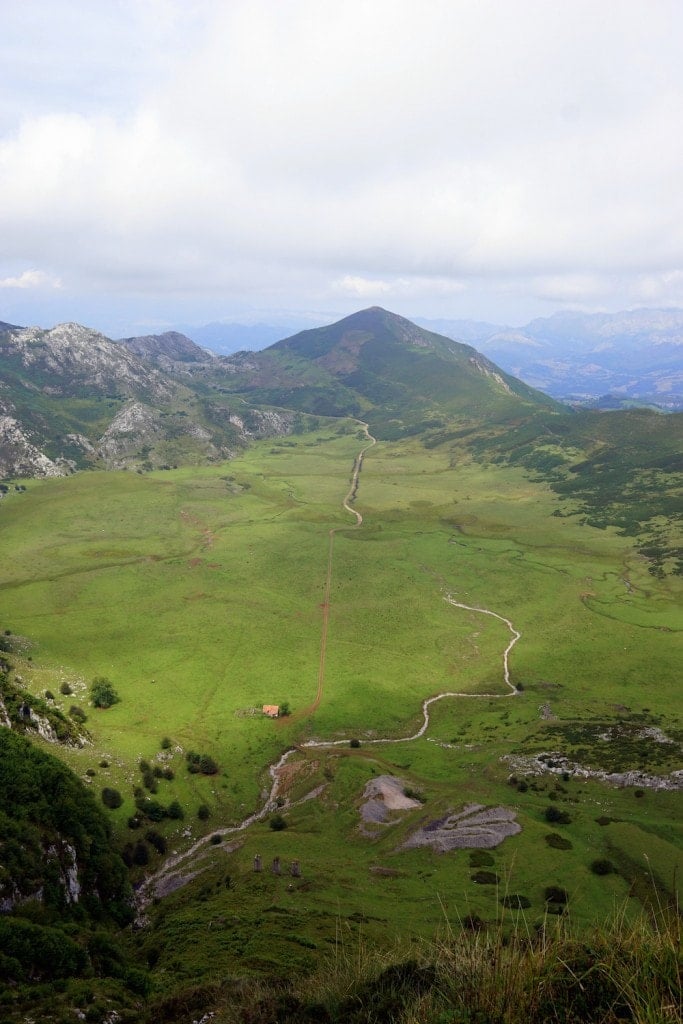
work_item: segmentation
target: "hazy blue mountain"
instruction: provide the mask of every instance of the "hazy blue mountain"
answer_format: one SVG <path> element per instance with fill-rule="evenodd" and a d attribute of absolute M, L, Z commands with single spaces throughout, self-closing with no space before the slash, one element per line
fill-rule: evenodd
<path fill-rule="evenodd" d="M 242 350 L 259 350 L 271 345 L 293 331 L 298 330 L 307 325 L 302 321 L 295 320 L 288 322 L 247 324 L 214 322 L 201 326 L 183 326 L 178 329 L 198 344 L 220 354 L 229 354 Z"/>
<path fill-rule="evenodd" d="M 475 342 L 478 348 L 506 370 L 536 388 L 561 400 L 594 404 L 603 396 L 610 395 L 610 404 L 637 401 L 669 409 L 683 409 L 683 309 L 640 309 L 612 314 L 557 313 L 550 317 L 537 319 L 520 328 L 501 327 L 492 329 L 485 337 L 483 332 L 489 325 L 468 321 L 434 321 L 440 331 L 457 340 L 469 341 L 476 332 L 480 332 Z"/>

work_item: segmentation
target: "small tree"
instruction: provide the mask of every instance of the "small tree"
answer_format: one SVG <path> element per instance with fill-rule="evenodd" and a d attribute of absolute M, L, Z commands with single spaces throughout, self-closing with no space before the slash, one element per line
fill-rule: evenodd
<path fill-rule="evenodd" d="M 590 870 L 595 874 L 599 876 L 607 875 L 615 872 L 616 870 L 615 866 L 609 859 L 603 858 L 599 858 L 592 861 L 590 865 Z"/>
<path fill-rule="evenodd" d="M 92 704 L 96 707 L 106 709 L 119 702 L 120 698 L 110 680 L 105 677 L 95 677 L 92 682 L 90 689 Z"/>
<path fill-rule="evenodd" d="M 123 802 L 123 799 L 119 791 L 110 787 L 103 787 L 101 796 L 103 804 L 110 809 L 115 809 L 121 806 Z"/>
<path fill-rule="evenodd" d="M 200 773 L 207 775 L 213 775 L 218 773 L 218 765 L 212 757 L 208 755 L 202 755 L 199 764 Z"/>
<path fill-rule="evenodd" d="M 180 803 L 176 799 L 169 804 L 167 810 L 167 814 L 170 819 L 181 820 L 184 818 L 184 812 Z"/>
<path fill-rule="evenodd" d="M 558 808 L 552 805 L 546 808 L 544 812 L 544 817 L 547 822 L 559 824 L 568 824 L 571 822 L 571 818 L 567 811 L 562 811 Z"/>
<path fill-rule="evenodd" d="M 287 828 L 288 824 L 286 820 L 283 816 L 279 814 L 275 814 L 270 818 L 269 825 L 272 830 L 277 831 L 281 831 Z"/>

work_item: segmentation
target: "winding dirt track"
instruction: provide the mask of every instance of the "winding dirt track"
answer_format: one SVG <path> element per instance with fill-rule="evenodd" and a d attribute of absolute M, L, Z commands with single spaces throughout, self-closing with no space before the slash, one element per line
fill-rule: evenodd
<path fill-rule="evenodd" d="M 454 607 L 475 613 L 491 616 L 505 623 L 512 636 L 503 654 L 503 678 L 508 690 L 503 693 L 470 693 L 446 691 L 424 700 L 422 704 L 423 721 L 417 732 L 405 737 L 364 740 L 364 746 L 410 742 L 423 736 L 430 724 L 429 708 L 435 703 L 446 698 L 495 699 L 513 697 L 518 692 L 510 680 L 509 654 L 521 636 L 509 619 L 489 609 L 465 604 L 454 599 L 452 595 L 448 594 L 443 599 Z M 208 847 L 211 837 L 207 835 L 201 838 L 188 849 L 168 858 L 160 870 L 143 882 L 136 895 L 139 923 L 144 923 L 144 909 L 156 894 L 156 888 L 176 874 L 176 869 Z M 329 618 L 334 542 L 336 529 L 330 529 L 329 534 L 328 561 L 324 595 L 320 655 L 316 698 L 310 706 L 289 717 L 290 723 L 313 713 L 319 705 L 324 691 L 325 666 Z M 299 747 L 292 747 L 268 768 L 272 782 L 270 791 L 261 809 L 246 818 L 238 825 L 215 830 L 214 834 L 224 836 L 238 834 L 266 817 L 276 809 L 280 785 L 280 771 L 292 754 L 296 753 Z M 342 503 L 344 509 L 356 518 L 356 526 L 361 527 L 364 517 L 351 505 L 356 499 L 364 455 L 377 441 L 369 433 L 367 423 L 362 423 L 369 444 L 360 451 L 354 462 L 349 490 Z M 302 744 L 300 748 L 328 748 L 348 745 L 348 739 L 334 741 L 310 740 Z"/>

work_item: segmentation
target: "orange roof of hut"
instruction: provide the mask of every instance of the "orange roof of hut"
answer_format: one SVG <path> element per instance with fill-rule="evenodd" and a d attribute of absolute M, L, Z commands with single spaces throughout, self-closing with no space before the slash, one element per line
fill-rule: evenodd
<path fill-rule="evenodd" d="M 262 710 L 264 715 L 273 718 L 277 718 L 279 715 L 279 705 L 263 705 Z"/>

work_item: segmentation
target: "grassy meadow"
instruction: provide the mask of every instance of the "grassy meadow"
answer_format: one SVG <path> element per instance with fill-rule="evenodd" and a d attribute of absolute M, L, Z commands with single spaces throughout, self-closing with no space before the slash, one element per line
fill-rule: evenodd
<path fill-rule="evenodd" d="M 64 712 L 74 703 L 85 711 L 92 745 L 58 753 L 94 787 L 114 786 L 125 800 L 113 814 L 119 839 L 127 842 L 139 761 L 162 757 L 176 778 L 159 780 L 157 800 L 179 800 L 186 817 L 160 826 L 176 850 L 259 809 L 269 784 L 267 768 L 286 747 L 308 740 L 359 739 L 360 747 L 302 748 L 290 761 L 288 829 L 276 833 L 264 821 L 201 852 L 199 878 L 160 902 L 140 943 L 157 970 L 191 978 L 222 963 L 253 971 L 311 968 L 321 952 L 345 943 L 412 943 L 474 915 L 486 921 L 520 918 L 500 903 L 505 893 L 528 897 L 528 926 L 563 908 L 545 903 L 545 886 L 567 889 L 571 918 L 584 925 L 624 903 L 635 911 L 673 893 L 681 858 L 680 793 L 547 774 L 527 777 L 503 758 L 557 751 L 591 769 L 667 773 L 681 767 L 682 722 L 680 577 L 654 578 L 630 537 L 580 524 L 570 505 L 518 468 L 478 464 L 443 448 L 423 449 L 418 442 L 380 443 L 365 454 L 356 506 L 365 519 L 359 528 L 342 506 L 355 455 L 367 443 L 356 423 L 324 422 L 318 433 L 259 442 L 229 463 L 159 472 L 83 473 L 65 479 L 33 481 L 1 501 L 0 624 L 16 637 L 16 669 L 35 695 L 50 690 Z M 496 882 L 473 882 L 477 867 L 471 851 L 398 850 L 410 830 L 470 803 L 515 808 L 522 831 L 485 856 Z M 359 832 L 359 803 L 365 783 L 380 774 L 396 774 L 424 797 L 424 804 L 367 837 Z M 335 529 L 323 700 L 311 715 L 298 715 L 316 696 L 330 531 Z M 506 698 L 501 655 L 512 636 L 502 620 L 447 604 L 446 597 L 508 617 L 521 636 L 509 658 L 517 695 Z M 373 745 L 372 739 L 408 737 L 422 725 L 421 701 L 445 690 L 473 694 L 432 704 L 428 732 L 415 742 Z M 300 859 L 304 878 L 252 874 L 252 858 Z M 95 675 L 111 679 L 122 701 L 106 711 L 89 706 L 87 685 Z M 189 749 L 209 754 L 220 764 L 218 775 L 189 774 L 183 757 Z M 268 720 L 252 709 L 288 701 L 293 719 Z M 595 858 L 609 858 L 616 870 L 602 877 L 589 870 Z M 548 806 L 567 812 L 569 823 L 548 824 Z M 316 799 L 295 803 L 317 786 L 324 787 Z M 207 822 L 195 815 L 201 803 L 211 811 Z"/>

